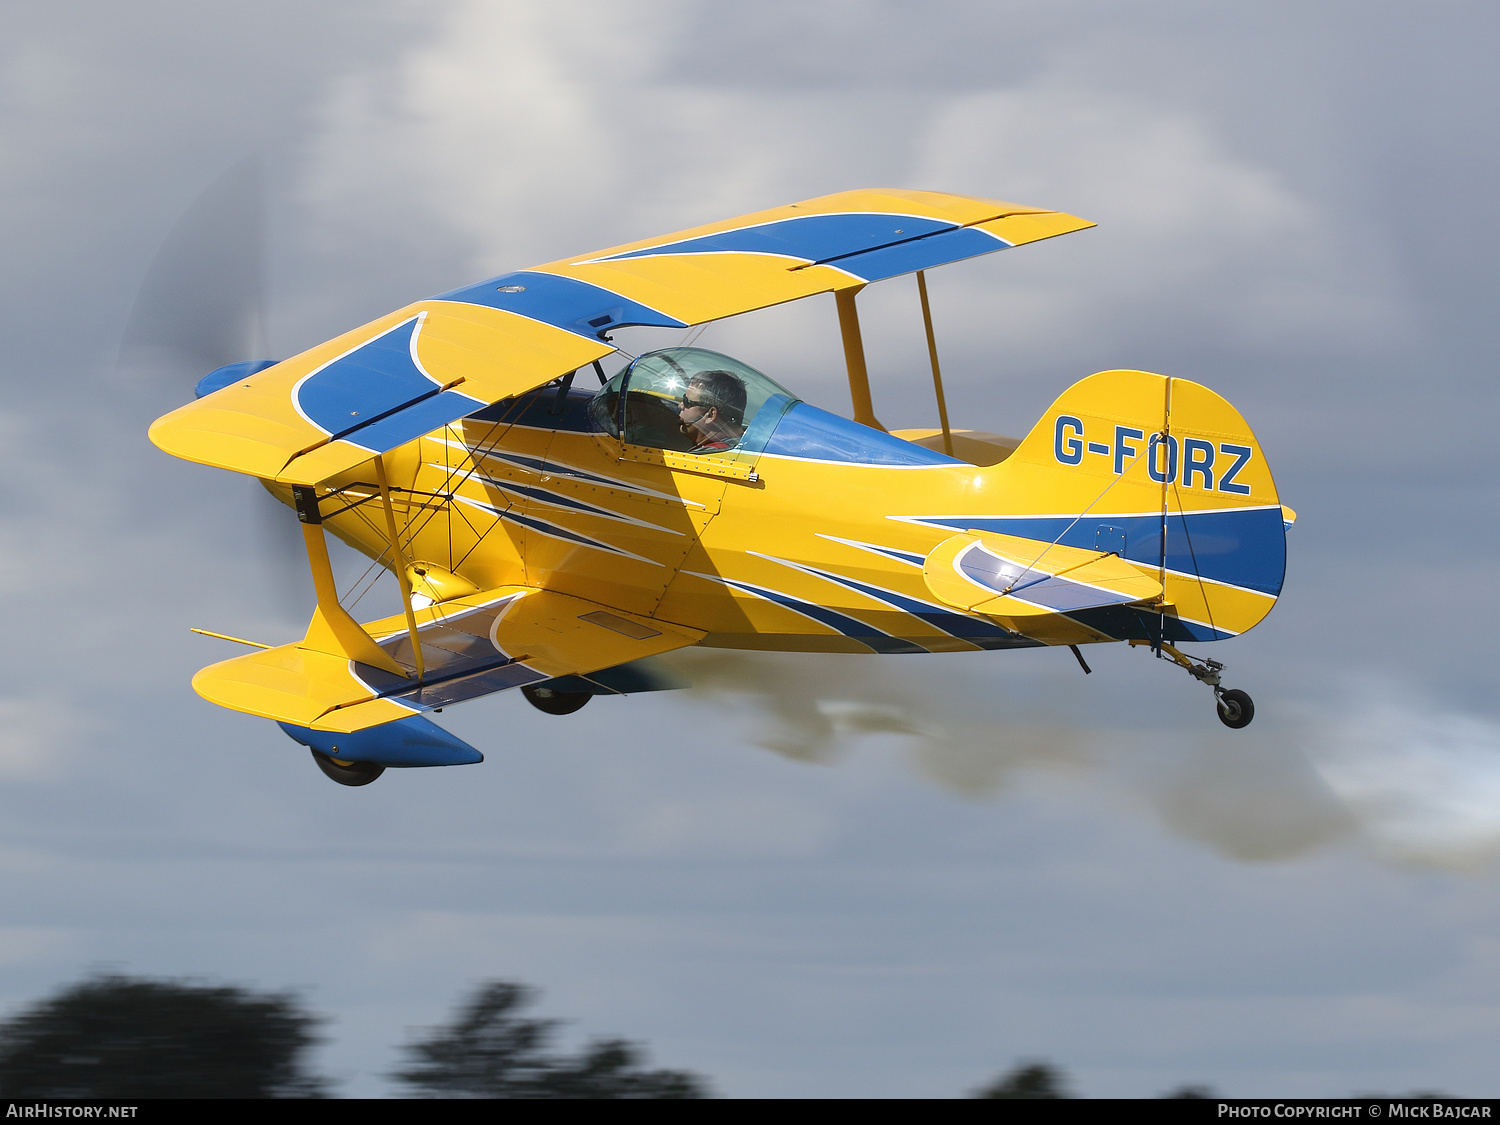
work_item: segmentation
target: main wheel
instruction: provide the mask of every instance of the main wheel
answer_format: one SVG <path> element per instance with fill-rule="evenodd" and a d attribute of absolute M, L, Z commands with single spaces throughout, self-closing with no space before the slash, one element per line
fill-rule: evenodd
<path fill-rule="evenodd" d="M 1249 725 L 1254 716 L 1254 705 L 1250 696 L 1242 690 L 1228 689 L 1219 693 L 1217 700 L 1217 708 L 1220 719 L 1227 726 L 1234 729 L 1239 729 Z"/>
<path fill-rule="evenodd" d="M 565 715 L 578 711 L 590 701 L 592 694 L 587 692 L 565 692 L 543 686 L 524 686 L 521 690 L 526 699 L 536 708 L 546 713 L 554 715 Z"/>
<path fill-rule="evenodd" d="M 315 761 L 324 774 L 339 784 L 347 786 L 360 786 L 369 784 L 379 778 L 386 768 L 382 765 L 368 762 L 345 762 L 331 758 L 313 749 L 312 754 Z"/>

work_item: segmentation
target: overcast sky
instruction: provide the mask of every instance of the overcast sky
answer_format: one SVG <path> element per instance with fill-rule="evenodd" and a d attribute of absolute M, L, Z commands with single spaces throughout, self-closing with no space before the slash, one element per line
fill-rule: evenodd
<path fill-rule="evenodd" d="M 582 1035 L 625 1035 L 737 1096 L 958 1096 L 1023 1058 L 1054 1060 L 1087 1096 L 1149 1096 L 1192 1081 L 1235 1095 L 1324 1096 L 1421 1088 L 1500 1096 L 1500 702 L 1494 689 L 1496 547 L 1495 208 L 1499 19 L 1490 3 L 749 0 L 174 3 L 7 0 L 0 52 L 0 329 L 5 676 L 0 688 L 0 1015 L 95 967 L 304 990 L 310 1005 L 335 1017 L 321 1061 L 351 1095 L 380 1096 L 406 1029 L 435 1023 L 479 979 L 524 979 Z M 249 481 L 168 458 L 145 440 L 148 421 L 188 398 L 194 372 L 116 368 L 120 338 L 149 266 L 173 226 L 212 182 L 254 155 L 267 181 L 270 358 L 285 357 L 408 302 L 504 271 L 849 187 L 928 187 L 1071 211 L 1099 228 L 936 271 L 931 288 L 955 424 L 1020 435 L 1071 382 L 1104 367 L 1138 367 L 1195 379 L 1225 394 L 1256 428 L 1286 502 L 1298 510 L 1282 604 L 1251 635 L 1211 649 L 1258 705 L 1253 727 L 1227 732 L 1200 684 L 1139 652 L 1094 648 L 1087 680 L 1065 650 L 916 657 L 765 658 L 687 653 L 694 692 L 603 701 L 559 719 L 506 695 L 446 711 L 444 723 L 487 753 L 483 766 L 393 772 L 363 790 L 334 786 L 272 724 L 212 707 L 189 690 L 193 670 L 234 653 L 190 626 L 281 642 L 296 637 L 311 603 L 295 568 L 266 549 L 287 537 Z M 817 404 L 848 411 L 831 298 L 709 326 L 700 343 L 741 356 Z M 889 425 L 936 425 L 910 278 L 862 294 L 876 408 Z M 638 330 L 632 348 L 673 338 Z"/>

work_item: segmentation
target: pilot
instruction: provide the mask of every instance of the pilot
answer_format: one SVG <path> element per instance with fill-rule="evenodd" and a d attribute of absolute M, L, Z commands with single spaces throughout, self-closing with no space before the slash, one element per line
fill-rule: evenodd
<path fill-rule="evenodd" d="M 743 436 L 745 429 L 743 418 L 747 398 L 744 384 L 739 377 L 726 370 L 709 370 L 694 374 L 679 403 L 680 429 L 694 444 L 689 452 L 700 453 L 723 451 L 733 448 Z"/>

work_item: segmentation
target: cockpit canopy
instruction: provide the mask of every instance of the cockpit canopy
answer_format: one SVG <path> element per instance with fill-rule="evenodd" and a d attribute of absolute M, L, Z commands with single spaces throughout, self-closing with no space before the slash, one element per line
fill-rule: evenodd
<path fill-rule="evenodd" d="M 676 347 L 650 352 L 637 358 L 600 388 L 589 408 L 594 427 L 628 443 L 682 452 L 714 453 L 731 451 L 760 453 L 784 413 L 799 401 L 764 374 L 726 355 L 697 347 Z M 706 414 L 713 422 L 695 430 L 694 424 Z"/>

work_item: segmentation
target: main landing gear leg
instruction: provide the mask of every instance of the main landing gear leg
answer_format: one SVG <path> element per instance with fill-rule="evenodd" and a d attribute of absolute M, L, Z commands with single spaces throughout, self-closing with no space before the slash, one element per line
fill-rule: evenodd
<path fill-rule="evenodd" d="M 1209 658 L 1200 662 L 1183 653 L 1170 643 L 1162 642 L 1158 644 L 1144 640 L 1130 640 L 1131 647 L 1148 646 L 1156 648 L 1200 681 L 1210 686 L 1214 692 L 1218 716 L 1225 725 L 1236 730 L 1248 726 L 1254 717 L 1254 705 L 1250 696 L 1242 690 L 1221 688 L 1220 675 L 1225 665 Z"/>

